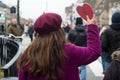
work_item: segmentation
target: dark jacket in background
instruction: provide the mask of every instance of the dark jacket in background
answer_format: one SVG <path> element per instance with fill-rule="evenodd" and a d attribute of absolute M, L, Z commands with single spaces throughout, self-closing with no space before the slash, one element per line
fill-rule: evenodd
<path fill-rule="evenodd" d="M 30 25 L 28 29 L 28 33 L 31 41 L 33 40 L 33 36 L 34 30 L 33 25 Z"/>
<path fill-rule="evenodd" d="M 71 28 L 68 34 L 68 40 L 72 43 L 73 43 L 78 46 L 86 46 L 86 40 L 87 42 L 86 34 L 86 30 L 85 26 L 81 25 L 82 24 L 77 24 L 74 30 L 72 29 Z"/>
<path fill-rule="evenodd" d="M 14 25 L 15 24 L 10 24 L 7 28 L 7 32 L 8 34 L 12 34 L 16 36 L 21 36 L 21 33 L 17 25 L 16 24 Z"/>
<path fill-rule="evenodd" d="M 113 24 L 109 26 L 111 27 L 107 29 L 106 29 L 102 35 L 101 37 L 102 43 L 102 47 L 103 51 L 105 51 L 106 52 L 105 57 L 106 57 L 106 61 L 111 62 L 111 55 L 116 49 L 120 47 L 120 24 Z"/>
<path fill-rule="evenodd" d="M 29 35 L 33 35 L 34 31 L 33 25 L 30 25 L 28 29 L 28 33 Z"/>
<path fill-rule="evenodd" d="M 69 33 L 68 34 L 68 40 L 72 43 L 73 43 L 78 46 L 86 46 L 86 38 L 87 40 L 86 35 L 86 28 L 87 27 L 83 26 L 83 21 L 81 17 L 77 17 L 76 20 L 75 26 L 76 25 L 74 30 L 71 29 Z"/>
<path fill-rule="evenodd" d="M 120 80 L 120 48 L 117 49 L 117 50 L 112 53 L 111 58 L 112 56 L 112 61 L 109 66 L 104 76 L 103 80 Z"/>

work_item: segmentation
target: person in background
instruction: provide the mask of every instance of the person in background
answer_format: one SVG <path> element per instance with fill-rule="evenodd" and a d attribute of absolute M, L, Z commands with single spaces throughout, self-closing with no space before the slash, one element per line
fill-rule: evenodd
<path fill-rule="evenodd" d="M 120 80 L 120 48 L 117 49 L 117 50 L 112 53 L 111 58 L 112 56 L 112 61 L 109 66 L 108 69 L 107 69 L 104 77 L 103 80 Z"/>
<path fill-rule="evenodd" d="M 0 27 L 0 34 L 4 34 L 5 32 L 5 28 L 3 24 L 1 24 Z"/>
<path fill-rule="evenodd" d="M 28 29 L 28 34 L 31 41 L 32 43 L 33 37 L 34 30 L 33 26 L 32 21 L 29 20 Z"/>
<path fill-rule="evenodd" d="M 8 24 L 8 26 L 7 26 L 7 30 L 6 30 L 7 34 L 11 34 L 14 35 L 15 37 L 20 37 L 22 34 L 19 25 L 17 25 L 17 20 L 16 19 L 12 19 L 10 24 Z M 13 44 L 11 43 L 12 41 L 9 42 L 6 45 L 7 48 L 6 48 L 6 51 L 7 51 L 7 58 L 6 58 L 6 62 L 7 62 L 13 59 L 12 59 L 15 56 L 15 54 L 17 54 L 17 50 L 16 47 L 15 47 L 16 45 Z M 13 76 L 17 76 L 18 70 L 17 71 L 16 60 L 13 65 L 13 63 L 11 68 L 8 69 L 11 71 L 12 69 L 14 69 L 14 72 L 10 72 L 10 74 L 12 74 Z M 11 39 L 13 39 L 14 40 L 14 37 L 11 37 Z M 5 74 L 8 74 L 5 72 Z M 13 45 L 12 47 L 11 45 Z M 22 41 L 22 38 L 21 41 Z M 18 47 L 18 48 L 20 48 Z M 9 39 L 9 38 L 8 38 Z M 9 40 L 8 40 L 9 41 Z M 11 44 L 10 43 L 11 43 Z"/>
<path fill-rule="evenodd" d="M 24 30 L 24 35 L 22 36 L 27 36 L 28 34 L 28 28 L 30 23 L 31 22 L 27 20 L 25 23 Z"/>
<path fill-rule="evenodd" d="M 96 60 L 101 54 L 101 46 L 98 27 L 96 24 L 96 21 L 95 16 L 91 19 L 87 16 L 86 15 L 88 24 L 87 27 L 87 46 L 83 47 L 84 46 L 77 46 L 73 44 L 66 41 L 66 36 L 64 31 L 61 26 L 62 20 L 61 16 L 59 14 L 50 12 L 52 13 L 45 13 L 39 16 L 35 22 L 34 25 L 34 29 L 36 33 L 37 33 L 35 38 L 20 57 L 18 60 L 17 67 L 18 65 L 18 79 L 21 80 L 80 80 L 79 77 L 79 72 L 78 67 L 80 67 L 82 65 L 86 65 Z"/>
<path fill-rule="evenodd" d="M 102 74 L 105 74 L 106 68 L 107 63 L 106 65 L 105 54 L 106 54 L 105 51 L 102 51 L 102 53 L 101 58 L 103 71 Z M 101 29 L 99 35 L 100 33 L 100 38 L 102 35 L 105 30 L 110 28 L 109 25 L 104 25 Z"/>
<path fill-rule="evenodd" d="M 85 47 L 87 43 L 86 41 L 87 41 L 86 31 L 86 27 L 84 26 L 83 25 L 83 21 L 81 17 L 77 17 L 76 20 L 75 26 L 76 24 L 74 31 L 72 28 L 68 34 L 68 40 L 72 43 L 78 46 L 84 46 Z M 86 80 L 86 67 L 87 66 L 83 65 L 81 66 L 80 67 L 80 76 L 81 80 Z"/>
<path fill-rule="evenodd" d="M 21 36 L 22 35 L 17 24 L 17 20 L 16 19 L 12 19 L 11 24 L 9 24 L 9 26 L 7 28 L 6 32 L 9 34 L 13 34 L 15 36 Z"/>
<path fill-rule="evenodd" d="M 119 49 L 120 41 L 120 12 L 116 12 L 112 15 L 111 22 L 112 20 L 112 24 L 108 27 L 110 28 L 104 29 L 106 30 L 102 33 L 101 37 L 102 45 L 102 49 L 105 53 L 105 71 L 106 71 L 111 61 L 111 55 L 118 47 Z"/>

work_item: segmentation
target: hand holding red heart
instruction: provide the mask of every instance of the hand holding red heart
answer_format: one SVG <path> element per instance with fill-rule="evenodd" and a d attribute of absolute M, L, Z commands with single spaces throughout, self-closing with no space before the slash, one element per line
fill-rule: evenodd
<path fill-rule="evenodd" d="M 86 16 L 88 24 L 96 24 L 96 21 L 95 14 L 91 20 L 88 15 Z"/>
<path fill-rule="evenodd" d="M 76 11 L 77 9 L 78 14 L 85 20 L 87 21 L 87 17 L 85 16 L 88 16 L 91 20 L 93 17 L 93 13 L 94 15 L 92 7 L 89 3 L 85 3 L 82 5 L 77 6 Z"/>

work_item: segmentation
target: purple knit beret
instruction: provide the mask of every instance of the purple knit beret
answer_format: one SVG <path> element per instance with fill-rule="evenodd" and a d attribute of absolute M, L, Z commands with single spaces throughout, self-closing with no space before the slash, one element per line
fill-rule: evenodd
<path fill-rule="evenodd" d="M 61 26 L 62 20 L 61 16 L 55 13 L 45 13 L 40 16 L 38 18 L 35 22 L 34 25 L 34 29 L 36 33 L 42 34 L 46 34 L 51 32 L 54 31 L 58 30 Z"/>

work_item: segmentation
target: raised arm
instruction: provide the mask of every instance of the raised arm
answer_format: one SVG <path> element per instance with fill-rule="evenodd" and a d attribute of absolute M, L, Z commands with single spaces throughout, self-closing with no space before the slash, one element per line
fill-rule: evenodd
<path fill-rule="evenodd" d="M 88 21 L 87 30 L 87 46 L 86 47 L 82 47 L 73 45 L 72 46 L 70 50 L 71 50 L 71 54 L 73 54 L 71 56 L 73 64 L 78 65 L 78 66 L 88 64 L 95 60 L 101 55 L 101 50 L 102 52 L 101 48 L 101 44 L 99 34 L 98 26 L 96 25 L 96 21 L 95 16 L 91 19 L 88 18 L 88 15 L 87 17 L 87 23 Z"/>

